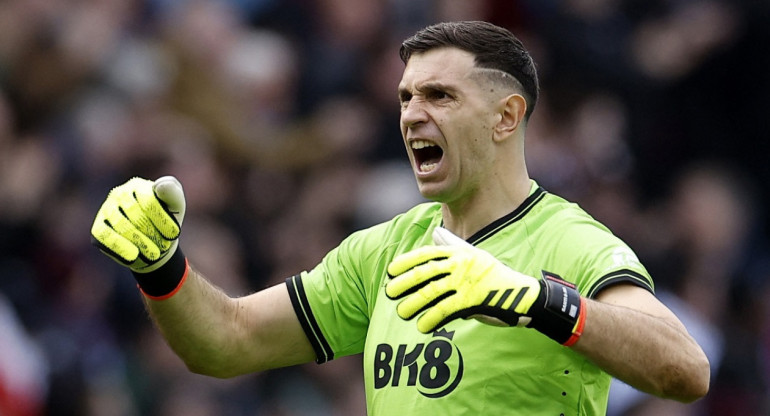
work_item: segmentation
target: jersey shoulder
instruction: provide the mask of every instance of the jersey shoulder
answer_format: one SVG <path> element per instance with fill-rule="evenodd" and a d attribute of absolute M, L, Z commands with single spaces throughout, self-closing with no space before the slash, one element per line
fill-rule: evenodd
<path fill-rule="evenodd" d="M 405 212 L 400 214 L 385 222 L 354 232 L 342 242 L 341 247 L 345 250 L 351 250 L 359 255 L 363 252 L 375 252 L 380 253 L 385 247 L 406 245 L 411 246 L 418 240 L 422 240 L 428 231 L 441 221 L 440 204 L 427 202 L 418 205 Z"/>
<path fill-rule="evenodd" d="M 605 225 L 594 218 L 577 204 L 566 200 L 558 195 L 548 194 L 542 208 L 546 211 L 544 217 L 549 218 L 544 224 L 543 232 L 551 235 L 547 240 L 552 242 L 568 265 L 579 266 L 579 270 L 586 272 L 585 278 L 590 282 L 584 291 L 584 295 L 593 299 L 603 288 L 613 284 L 624 283 L 634 284 L 654 293 L 654 283 L 649 273 L 630 246 L 615 234 Z"/>
<path fill-rule="evenodd" d="M 606 226 L 594 218 L 577 204 L 539 188 L 532 196 L 530 206 L 516 220 L 510 220 L 488 244 L 497 246 L 509 244 L 512 240 L 525 242 L 519 248 L 518 255 L 524 253 L 530 264 L 538 266 L 531 273 L 547 273 L 557 275 L 576 284 L 584 296 L 595 297 L 598 292 L 609 285 L 624 282 L 635 284 L 653 292 L 654 286 L 651 277 L 632 249 Z"/>

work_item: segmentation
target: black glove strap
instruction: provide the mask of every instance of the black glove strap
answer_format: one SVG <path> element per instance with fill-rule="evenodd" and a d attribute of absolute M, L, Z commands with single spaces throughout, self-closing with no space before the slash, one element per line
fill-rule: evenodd
<path fill-rule="evenodd" d="M 140 289 L 145 295 L 154 300 L 161 300 L 169 298 L 179 290 L 187 275 L 187 261 L 179 246 L 176 250 L 164 265 L 153 271 L 146 273 L 139 273 L 132 270 L 132 273 L 137 282 Z"/>
<path fill-rule="evenodd" d="M 537 330 L 561 344 L 573 344 L 577 339 L 573 331 L 579 319 L 584 319 L 584 310 L 580 295 L 573 285 L 565 281 L 547 275 L 540 281 L 541 289 L 539 297 L 530 309 L 531 322 L 528 326 Z M 582 331 L 582 325 L 579 325 L 579 330 Z"/>

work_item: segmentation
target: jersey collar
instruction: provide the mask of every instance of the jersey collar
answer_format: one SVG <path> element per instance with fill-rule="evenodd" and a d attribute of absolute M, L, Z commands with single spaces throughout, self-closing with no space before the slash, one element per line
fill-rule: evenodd
<path fill-rule="evenodd" d="M 467 239 L 470 244 L 477 245 L 491 237 L 499 231 L 514 223 L 525 216 L 545 195 L 548 192 L 540 186 L 535 185 L 535 189 L 516 209 L 502 217 L 494 221 L 477 232 Z"/>

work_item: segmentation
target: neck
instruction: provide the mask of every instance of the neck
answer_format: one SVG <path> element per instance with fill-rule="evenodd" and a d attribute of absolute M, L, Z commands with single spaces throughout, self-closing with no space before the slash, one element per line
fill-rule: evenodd
<path fill-rule="evenodd" d="M 529 176 L 526 174 L 517 176 L 518 180 L 512 181 L 497 178 L 490 178 L 490 182 L 483 189 L 478 191 L 472 196 L 466 199 L 442 204 L 442 212 L 444 227 L 465 240 L 494 221 L 511 212 L 523 203 L 530 193 L 531 183 Z M 495 183 L 495 181 L 507 183 Z"/>

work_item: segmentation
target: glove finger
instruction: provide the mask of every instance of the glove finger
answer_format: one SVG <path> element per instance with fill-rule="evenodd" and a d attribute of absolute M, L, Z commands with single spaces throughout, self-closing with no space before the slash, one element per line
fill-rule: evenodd
<path fill-rule="evenodd" d="M 135 246 L 138 251 L 138 255 L 144 256 L 148 261 L 154 261 L 160 258 L 161 252 L 160 248 L 150 239 L 138 229 L 117 209 L 109 209 L 104 212 L 105 219 L 111 228 L 118 234 Z M 120 245 L 115 247 L 122 249 Z"/>
<path fill-rule="evenodd" d="M 410 319 L 436 304 L 446 297 L 455 293 L 455 290 L 452 288 L 447 275 L 438 275 L 435 280 L 430 282 L 415 292 L 405 297 L 397 306 L 397 314 L 403 319 Z"/>
<path fill-rule="evenodd" d="M 449 257 L 452 253 L 453 249 L 449 247 L 428 246 L 424 246 L 400 255 L 394 258 L 388 266 L 388 273 L 391 277 L 400 275 L 414 267 L 432 260 L 440 259 Z"/>
<path fill-rule="evenodd" d="M 131 223 L 134 227 L 151 241 L 159 248 L 161 252 L 168 250 L 173 242 L 164 237 L 144 212 L 134 197 L 133 193 L 124 193 L 115 194 L 115 198 L 121 212 Z"/>
<path fill-rule="evenodd" d="M 138 248 L 127 239 L 116 232 L 106 221 L 104 216 L 100 211 L 97 216 L 91 229 L 91 242 L 103 252 L 120 263 L 127 266 L 136 260 L 139 254 Z"/>
<path fill-rule="evenodd" d="M 153 182 L 143 180 L 142 184 L 134 189 L 134 196 L 145 215 L 163 237 L 168 240 L 173 240 L 179 237 L 180 227 L 178 221 L 161 202 L 155 194 L 153 187 Z"/>
<path fill-rule="evenodd" d="M 186 201 L 181 183 L 174 176 L 165 176 L 158 179 L 154 182 L 153 189 L 156 196 L 165 207 L 168 212 L 176 219 L 177 225 L 181 226 L 183 221 L 186 209 Z"/>
<path fill-rule="evenodd" d="M 471 315 L 462 307 L 461 298 L 456 292 L 448 292 L 439 298 L 435 299 L 425 312 L 417 320 L 417 328 L 420 332 L 427 333 L 432 332 L 455 319 Z"/>
<path fill-rule="evenodd" d="M 430 283 L 436 280 L 440 279 L 452 272 L 450 259 L 442 257 L 429 260 L 425 263 L 419 264 L 397 276 L 393 277 L 387 284 L 385 290 L 386 295 L 392 299 L 397 299 L 411 294 L 423 288 Z"/>

